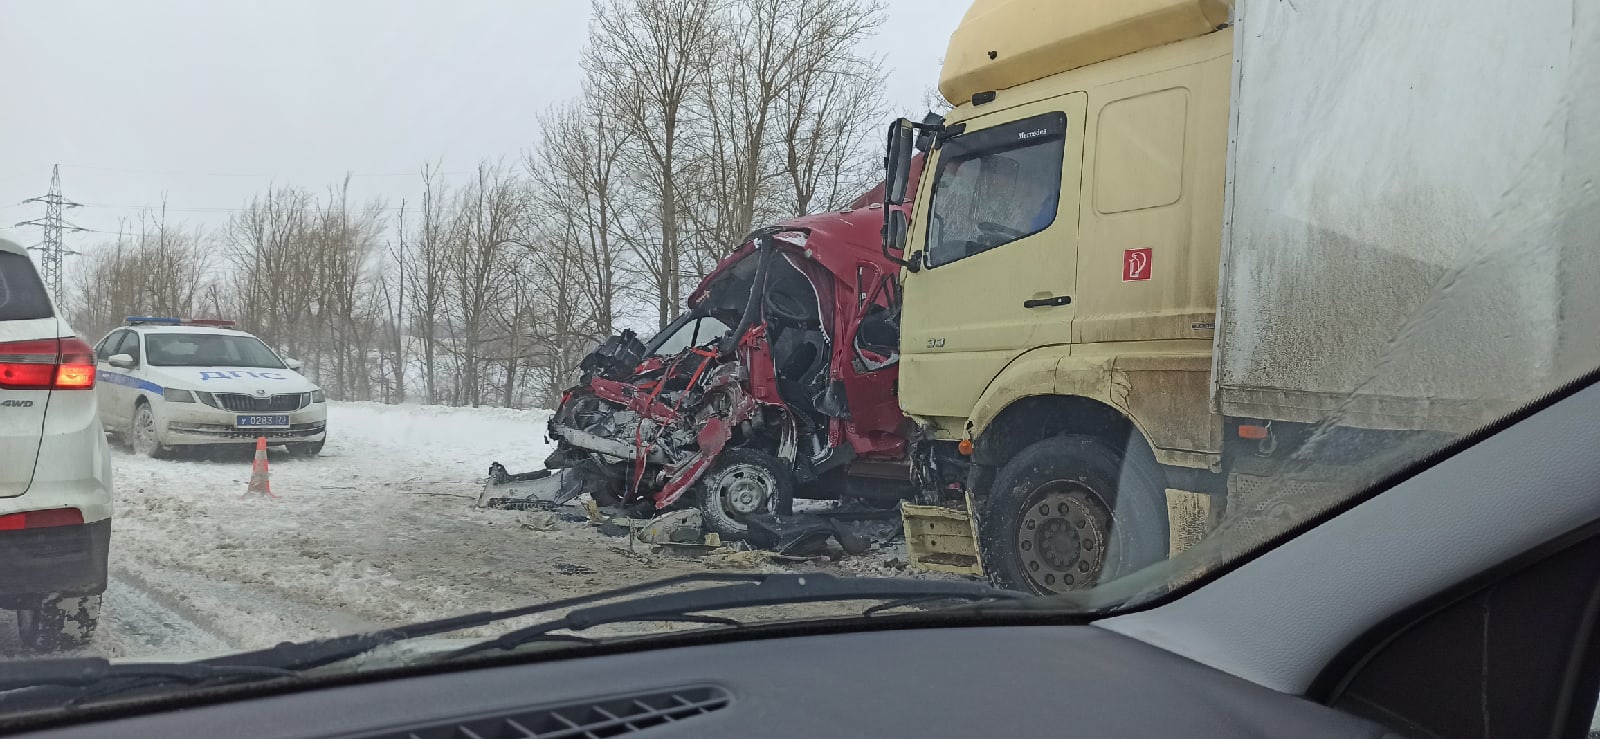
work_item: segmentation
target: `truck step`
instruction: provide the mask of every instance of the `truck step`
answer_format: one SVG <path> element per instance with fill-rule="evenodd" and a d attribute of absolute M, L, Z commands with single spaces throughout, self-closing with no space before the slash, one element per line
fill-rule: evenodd
<path fill-rule="evenodd" d="M 969 495 L 967 499 L 967 510 L 949 507 L 904 503 L 901 507 L 909 563 L 912 567 L 926 571 L 977 576 L 983 576 L 981 555 L 978 545 L 974 522 L 967 512 L 973 504 Z"/>

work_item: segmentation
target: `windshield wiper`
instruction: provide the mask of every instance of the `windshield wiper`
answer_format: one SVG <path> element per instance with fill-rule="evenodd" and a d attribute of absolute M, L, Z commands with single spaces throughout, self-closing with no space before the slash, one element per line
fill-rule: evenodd
<path fill-rule="evenodd" d="M 113 663 L 103 657 L 53 658 L 0 662 L 0 706 L 15 708 L 20 705 L 49 707 L 70 706 L 134 689 L 158 687 L 175 683 L 193 687 L 300 676 L 296 671 L 272 667 L 241 665 L 213 665 L 200 662 L 178 663 L 157 662 L 145 663 Z"/>
<path fill-rule="evenodd" d="M 1027 594 L 997 589 L 979 583 L 891 578 L 841 578 L 823 574 L 804 575 L 737 573 L 698 573 L 667 578 L 591 594 L 510 609 L 468 614 L 357 635 L 300 643 L 286 642 L 271 648 L 203 660 L 205 664 L 220 666 L 260 666 L 298 671 L 344 661 L 397 642 L 487 625 L 496 622 L 690 584 L 725 583 L 724 587 L 643 597 L 571 612 L 562 620 L 529 628 L 544 630 L 524 638 L 524 642 L 546 638 L 588 642 L 585 638 L 546 634 L 552 631 L 619 621 L 640 620 L 693 620 L 727 624 L 731 620 L 692 616 L 692 611 L 832 600 L 873 600 L 920 601 L 933 597 L 970 601 L 1022 599 Z M 514 632 L 470 646 L 473 651 L 502 648 L 517 641 Z"/>
<path fill-rule="evenodd" d="M 156 678 L 182 682 L 201 682 L 220 678 L 249 677 L 254 678 L 294 676 L 293 670 L 259 666 L 220 666 L 197 662 L 181 663 L 112 663 L 105 658 L 85 657 L 81 658 L 53 658 L 0 662 L 0 692 L 44 685 L 74 687 L 96 685 L 108 679 L 127 678 Z"/>
<path fill-rule="evenodd" d="M 899 578 L 842 578 L 827 574 L 772 574 L 753 577 L 750 582 L 700 590 L 666 593 L 573 610 L 561 618 L 520 629 L 466 647 L 444 656 L 448 660 L 483 651 L 509 649 L 546 638 L 569 638 L 552 632 L 563 630 L 582 630 L 605 624 L 628 622 L 685 622 L 737 626 L 742 622 L 729 618 L 702 615 L 698 612 L 790 604 L 860 600 L 889 601 L 866 609 L 862 615 L 869 616 L 890 608 L 946 600 L 975 601 L 1011 600 L 1030 597 L 1027 593 L 998 589 L 980 583 Z"/>

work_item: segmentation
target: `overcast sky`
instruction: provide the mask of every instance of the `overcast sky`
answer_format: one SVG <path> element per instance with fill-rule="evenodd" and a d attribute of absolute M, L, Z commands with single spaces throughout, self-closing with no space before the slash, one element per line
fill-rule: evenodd
<path fill-rule="evenodd" d="M 60 163 L 64 193 L 87 206 L 67 212 L 76 225 L 115 233 L 121 218 L 134 222 L 141 207 L 167 200 L 169 218 L 218 226 L 231 210 L 273 182 L 322 189 L 350 171 L 358 197 L 415 198 L 422 163 L 441 159 L 445 172 L 464 172 L 485 157 L 515 157 L 535 139 L 535 117 L 549 105 L 577 96 L 580 84 L 579 56 L 587 31 L 587 0 L 254 0 L 0 0 L 0 229 L 42 215 L 42 207 L 17 203 L 47 191 L 51 164 Z M 886 57 L 890 109 L 911 113 L 937 80 L 937 63 L 969 0 L 888 0 L 889 20 L 869 49 Z M 77 233 L 67 237 L 69 246 L 84 249 L 108 237 Z M 28 244 L 38 242 L 38 229 L 13 229 L 10 234 Z"/>

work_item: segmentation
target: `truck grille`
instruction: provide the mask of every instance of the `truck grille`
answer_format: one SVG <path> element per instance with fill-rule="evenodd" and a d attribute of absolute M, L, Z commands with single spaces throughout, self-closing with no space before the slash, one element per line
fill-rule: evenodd
<path fill-rule="evenodd" d="M 240 412 L 283 412 L 299 410 L 308 404 L 309 394 L 304 393 L 290 394 L 280 394 L 262 397 L 230 393 L 213 393 L 218 406 L 226 410 Z"/>

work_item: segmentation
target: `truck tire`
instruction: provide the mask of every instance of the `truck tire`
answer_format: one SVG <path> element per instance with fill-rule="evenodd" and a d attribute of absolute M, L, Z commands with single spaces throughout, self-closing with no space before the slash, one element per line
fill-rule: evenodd
<path fill-rule="evenodd" d="M 102 595 L 69 597 L 53 596 L 43 599 L 36 608 L 16 610 L 16 618 L 21 645 L 27 650 L 40 653 L 61 651 L 81 646 L 91 639 L 97 627 L 101 608 Z"/>
<path fill-rule="evenodd" d="M 723 451 L 714 465 L 696 484 L 696 494 L 703 525 L 725 540 L 744 540 L 750 529 L 741 519 L 752 514 L 790 514 L 795 481 L 788 464 L 773 455 L 753 449 L 736 448 Z"/>
<path fill-rule="evenodd" d="M 1168 553 L 1169 530 L 1162 477 L 1154 459 L 1142 449 L 1125 456 L 1094 437 L 1070 435 L 1044 439 L 1025 448 L 1001 468 L 979 518 L 979 536 L 985 571 L 1002 587 L 1045 595 L 1084 588 L 1122 575 L 1163 559 Z"/>

